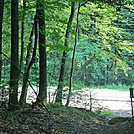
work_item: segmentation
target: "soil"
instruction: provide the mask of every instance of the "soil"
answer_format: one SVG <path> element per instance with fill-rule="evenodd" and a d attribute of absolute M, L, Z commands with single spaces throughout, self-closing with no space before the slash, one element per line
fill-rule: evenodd
<path fill-rule="evenodd" d="M 53 112 L 51 110 L 51 115 L 43 108 L 36 107 L 32 109 L 29 107 L 22 110 L 24 111 L 9 112 L 2 108 L 0 110 L 0 121 L 1 119 L 0 126 L 0 134 L 133 134 L 134 130 L 134 118 L 124 117 L 117 117 L 113 118 L 110 120 L 107 116 L 99 114 L 80 108 L 69 108 L 68 108 L 55 106 L 50 108 L 57 111 Z"/>
<path fill-rule="evenodd" d="M 3 109 L 1 109 L 0 114 L 0 119 L 2 120 L 0 124 L 0 134 L 103 134 L 103 130 L 107 128 L 108 126 L 108 124 L 106 122 L 106 118 L 102 116 L 96 114 L 92 112 L 84 110 L 85 109 L 71 108 L 59 108 L 62 109 L 60 114 L 55 114 L 57 113 L 52 112 L 52 115 L 49 115 L 46 111 L 45 109 L 36 107 L 37 108 L 31 109 L 25 109 L 25 111 L 18 113 L 8 112 Z"/>
<path fill-rule="evenodd" d="M 0 134 L 133 134 L 134 132 L 134 117 L 131 117 L 131 109 L 129 99 L 129 92 L 107 91 L 101 91 L 95 90 L 97 91 L 92 91 L 92 95 L 94 98 L 93 104 L 93 108 L 92 108 L 94 112 L 89 111 L 89 91 L 82 91 L 84 92 L 75 91 L 74 95 L 72 96 L 70 104 L 71 108 L 68 108 L 64 107 L 62 108 L 58 106 L 52 105 L 49 106 L 49 110 L 51 111 L 51 115 L 48 114 L 44 108 L 36 107 L 33 108 L 30 106 L 24 108 L 15 112 L 10 112 L 8 111 L 4 108 L 0 108 Z M 110 113 L 114 111 L 114 115 L 110 115 L 107 111 L 107 110 L 111 108 L 111 109 Z M 26 101 L 30 102 L 33 97 L 32 94 L 29 100 Z M 54 99 L 51 95 L 50 98 L 50 102 Z M 97 112 L 96 109 L 97 107 L 99 107 Z M 62 101 L 65 103 L 65 100 Z M 55 92 L 51 92 L 51 94 L 53 93 Z M 121 102 L 123 103 L 121 106 Z M 86 104 L 84 103 L 87 102 Z"/>
<path fill-rule="evenodd" d="M 124 117 L 122 121 L 122 118 L 114 118 L 112 119 L 114 123 L 113 125 L 110 125 L 108 129 L 104 131 L 104 134 L 134 134 L 134 117 L 132 117 L 128 119 L 128 118 L 125 119 Z"/>

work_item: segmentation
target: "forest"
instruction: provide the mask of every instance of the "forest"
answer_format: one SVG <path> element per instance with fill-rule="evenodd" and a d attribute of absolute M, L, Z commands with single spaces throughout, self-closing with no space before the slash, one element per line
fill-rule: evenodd
<path fill-rule="evenodd" d="M 108 120 L 109 116 L 105 113 L 101 115 L 95 112 L 91 111 L 92 107 L 92 99 L 90 99 L 90 109 L 87 113 L 86 109 L 81 109 L 69 107 L 70 101 L 74 94 L 74 91 L 86 89 L 91 93 L 89 89 L 112 89 L 129 91 L 129 87 L 134 87 L 134 0 L 52 0 L 0 0 L 0 114 L 1 112 L 0 121 L 0 132 L 15 133 L 79 133 L 100 133 L 107 127 L 104 122 Z M 81 132 L 76 132 L 79 122 L 83 123 L 90 122 L 88 118 L 93 119 L 91 122 L 96 124 L 96 115 L 99 124 L 99 128 L 88 128 L 88 123 L 85 132 L 83 126 Z M 44 119 L 49 121 L 48 126 L 43 127 L 37 131 L 26 127 L 33 122 L 35 118 L 35 124 L 40 126 L 40 122 Z M 59 121 L 60 119 L 64 127 L 66 123 L 68 124 L 67 130 L 63 129 L 56 124 L 55 129 L 52 124 Z M 35 96 L 29 104 L 27 101 L 29 88 Z M 75 124 L 76 129 L 67 131 L 69 127 L 69 119 Z M 69 115 L 68 122 L 63 122 L 66 114 Z M 54 92 L 50 94 L 49 89 L 51 89 L 54 88 Z M 35 115 L 40 115 L 38 121 Z M 79 118 L 77 119 L 73 119 L 73 115 Z M 21 123 L 27 120 L 25 125 Z M 48 118 L 55 118 L 50 121 Z M 22 124 L 20 129 L 18 124 Z M 130 134 L 134 130 L 129 130 Z M 105 118 L 102 122 L 101 117 Z M 28 129 L 23 131 L 25 127 Z M 33 121 L 29 119 L 32 117 Z M 90 117 L 88 115 L 90 111 Z M 45 114 L 45 119 L 43 114 Z"/>

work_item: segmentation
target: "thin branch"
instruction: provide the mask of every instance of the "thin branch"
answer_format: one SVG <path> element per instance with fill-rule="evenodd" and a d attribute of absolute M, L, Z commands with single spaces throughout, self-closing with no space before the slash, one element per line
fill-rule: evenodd
<path fill-rule="evenodd" d="M 87 2 L 90 2 L 88 0 L 85 2 L 80 4 L 80 7 L 85 6 L 83 5 L 87 4 Z"/>

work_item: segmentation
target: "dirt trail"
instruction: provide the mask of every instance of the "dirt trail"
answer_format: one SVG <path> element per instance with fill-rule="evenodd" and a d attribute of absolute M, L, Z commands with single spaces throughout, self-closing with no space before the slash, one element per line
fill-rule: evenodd
<path fill-rule="evenodd" d="M 130 95 L 129 91 L 121 91 L 105 90 L 96 90 L 96 93 L 97 91 L 96 97 L 99 101 L 102 106 L 107 108 L 109 109 L 116 114 L 118 114 L 122 116 L 131 116 L 131 106 L 130 99 Z"/>
<path fill-rule="evenodd" d="M 95 89 L 97 90 L 92 90 L 91 92 L 93 100 L 92 102 L 93 104 L 93 109 L 96 109 L 98 107 L 104 107 L 111 110 L 113 112 L 117 115 L 124 116 L 131 116 L 131 111 L 130 98 L 129 91 L 121 91 L 109 90 L 105 90 Z M 69 106 L 89 109 L 90 107 L 90 91 L 88 90 L 75 90 L 77 91 L 73 91 L 73 94 L 70 100 L 70 102 Z M 33 92 L 32 89 L 29 88 L 28 93 L 27 102 L 30 103 L 36 99 L 36 97 Z M 50 88 L 49 90 L 48 88 L 48 101 L 51 102 L 55 99 L 53 96 L 54 92 L 55 94 L 55 90 L 54 88 Z M 63 104 L 67 103 L 66 102 L 66 99 L 63 99 Z M 66 96 L 67 92 L 64 92 L 64 98 L 66 98 Z M 34 89 L 37 91 L 39 90 L 35 87 Z"/>

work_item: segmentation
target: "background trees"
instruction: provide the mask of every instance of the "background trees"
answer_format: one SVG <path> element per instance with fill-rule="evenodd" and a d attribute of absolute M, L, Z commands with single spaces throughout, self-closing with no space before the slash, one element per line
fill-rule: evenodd
<path fill-rule="evenodd" d="M 3 42 L 2 44 L 4 53 L 9 57 L 11 57 L 11 65 L 6 57 L 3 57 L 2 72 L 2 80 L 3 90 L 10 82 L 10 95 L 9 104 L 18 105 L 17 92 L 18 88 L 17 84 L 19 80 L 19 86 L 24 88 L 25 84 L 25 90 L 22 90 L 22 94 L 20 98 L 20 102 L 26 100 L 27 84 L 26 84 L 28 77 L 33 86 L 39 86 L 39 92 L 38 96 L 41 100 L 46 101 L 47 91 L 47 80 L 48 82 L 48 86 L 56 86 L 57 88 L 56 102 L 62 102 L 62 91 L 64 86 L 69 86 L 69 82 L 71 63 L 73 51 L 73 47 L 75 42 L 76 30 L 75 30 L 78 25 L 78 35 L 79 41 L 77 45 L 75 61 L 72 82 L 73 89 L 78 89 L 82 87 L 101 86 L 108 84 L 112 84 L 133 85 L 134 81 L 133 80 L 134 74 L 133 70 L 134 64 L 134 43 L 133 39 L 134 31 L 133 19 L 134 15 L 133 3 L 130 1 L 126 1 L 122 3 L 118 1 L 113 2 L 109 1 L 87 1 L 82 3 L 79 20 L 79 24 L 77 24 L 77 19 L 76 8 L 78 8 L 78 2 L 52 0 L 38 1 L 40 7 L 36 7 L 37 1 L 16 1 L 15 0 L 11 2 L 5 0 L 5 6 L 3 20 Z M 17 68 L 18 66 L 18 61 L 20 61 L 20 67 L 25 76 L 19 75 Z M 22 28 L 21 33 L 18 27 L 22 22 Z M 38 9 L 39 15 L 36 12 L 36 8 Z M 38 46 L 36 46 L 37 41 L 39 41 Z M 36 17 L 38 24 L 35 23 Z M 10 3 L 13 6 L 10 9 Z M 9 72 L 10 66 L 12 71 Z M 20 36 L 22 40 L 18 40 Z M 22 43 L 21 47 L 18 43 Z M 17 16 L 19 10 L 19 16 Z M 39 32 L 39 35 L 36 33 Z M 12 3 L 15 2 L 14 5 Z"/>

